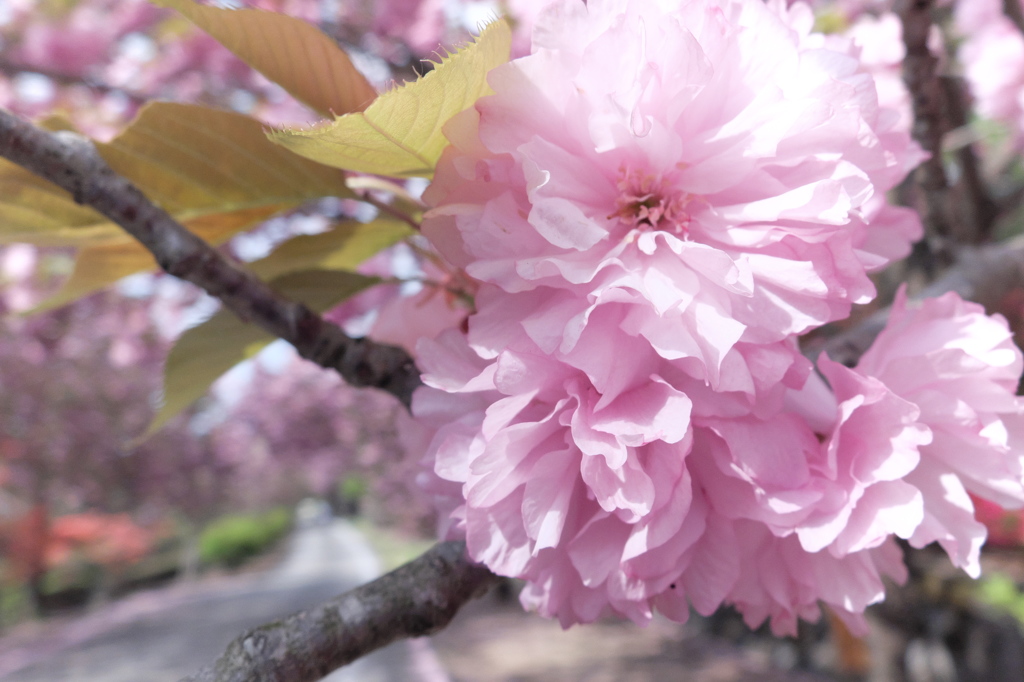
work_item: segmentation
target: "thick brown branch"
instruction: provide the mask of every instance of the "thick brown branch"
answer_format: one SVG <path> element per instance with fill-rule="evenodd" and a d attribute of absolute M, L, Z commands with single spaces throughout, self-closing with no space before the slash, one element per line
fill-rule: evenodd
<path fill-rule="evenodd" d="M 955 152 L 960 168 L 960 177 L 954 189 L 954 194 L 958 199 L 958 223 L 963 226 L 961 237 L 969 237 L 969 243 L 983 243 L 990 238 L 999 214 L 999 208 L 989 193 L 984 181 L 973 144 L 968 143 L 960 146 Z M 969 122 L 967 102 L 968 97 L 966 84 L 961 78 L 948 76 L 939 79 L 944 92 L 950 126 L 954 128 L 965 128 Z"/>
<path fill-rule="evenodd" d="M 923 217 L 926 227 L 931 235 L 943 238 L 958 237 L 952 233 L 956 227 L 950 217 L 947 189 L 948 185 L 942 158 L 942 138 L 946 128 L 943 113 L 943 92 L 936 74 L 938 60 L 929 49 L 928 40 L 933 24 L 932 18 L 933 0 L 901 0 L 897 5 L 903 29 L 903 41 L 907 52 L 903 64 L 903 78 L 912 97 L 914 116 L 913 138 L 932 156 L 915 171 L 915 177 L 923 193 L 924 205 Z"/>
<path fill-rule="evenodd" d="M 280 296 L 257 277 L 235 265 L 148 200 L 130 181 L 114 173 L 87 139 L 73 134 L 45 132 L 0 108 L 0 155 L 67 190 L 78 203 L 90 206 L 125 229 L 152 253 L 161 267 L 169 273 L 203 288 L 238 316 L 291 343 L 303 357 L 339 372 L 350 385 L 378 387 L 393 394 L 408 406 L 413 391 L 420 383 L 418 371 L 408 354 L 399 348 L 350 337 L 304 305 Z"/>
<path fill-rule="evenodd" d="M 1014 24 L 1018 30 L 1024 33 L 1024 11 L 1022 11 L 1020 0 L 1003 0 L 1003 12 Z"/>
<path fill-rule="evenodd" d="M 990 312 L 997 311 L 1006 294 L 1015 289 L 1024 287 L 1024 236 L 1012 240 L 979 248 L 966 248 L 959 253 L 957 263 L 940 278 L 924 289 L 916 298 L 936 297 L 951 291 L 957 292 L 962 298 L 980 303 Z M 868 349 L 885 325 L 889 315 L 889 308 L 879 311 L 867 318 L 855 327 L 831 338 L 822 347 L 832 359 L 850 366 L 855 365 L 863 353 Z M 816 357 L 818 349 L 808 349 L 809 354 Z"/>
<path fill-rule="evenodd" d="M 368 584 L 355 589 L 317 607 L 251 630 L 238 637 L 215 663 L 182 682 L 315 682 L 334 670 L 398 639 L 428 635 L 445 627 L 462 605 L 485 592 L 499 579 L 484 567 L 466 560 L 464 542 L 444 542 L 437 545 L 420 557 Z"/>

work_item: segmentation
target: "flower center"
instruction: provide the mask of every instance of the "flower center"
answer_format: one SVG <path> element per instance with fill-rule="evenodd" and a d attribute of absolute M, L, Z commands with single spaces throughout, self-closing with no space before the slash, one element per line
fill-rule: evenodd
<path fill-rule="evenodd" d="M 665 177 L 658 177 L 637 169 L 630 168 L 624 165 L 620 169 L 617 184 L 620 193 L 616 200 L 616 209 L 608 218 L 618 218 L 623 223 L 633 228 L 644 230 L 660 230 L 681 234 L 687 233 L 690 217 L 686 210 L 693 197 L 687 193 L 678 191 Z"/>

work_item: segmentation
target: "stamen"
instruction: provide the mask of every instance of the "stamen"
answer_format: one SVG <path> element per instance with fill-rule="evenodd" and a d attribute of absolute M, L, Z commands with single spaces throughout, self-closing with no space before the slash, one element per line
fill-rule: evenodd
<path fill-rule="evenodd" d="M 609 215 L 609 219 L 618 217 L 621 222 L 633 228 L 647 230 L 661 230 L 681 234 L 687 233 L 690 217 L 685 209 L 694 197 L 675 188 L 663 177 L 658 177 L 637 169 L 633 169 L 624 165 L 620 169 L 620 175 L 616 185 L 621 193 L 616 200 L 616 211 Z"/>

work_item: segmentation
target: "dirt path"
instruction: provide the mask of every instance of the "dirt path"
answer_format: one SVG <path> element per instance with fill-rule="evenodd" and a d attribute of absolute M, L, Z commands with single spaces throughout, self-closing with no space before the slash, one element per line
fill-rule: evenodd
<path fill-rule="evenodd" d="M 280 565 L 267 572 L 211 580 L 139 594 L 57 627 L 32 626 L 0 643 L 0 680 L 17 682 L 174 682 L 217 657 L 227 644 L 246 629 L 306 608 L 376 577 L 381 570 L 372 551 L 361 534 L 345 521 L 334 522 L 297 531 Z M 437 675 L 427 678 L 420 670 L 428 671 L 434 653 L 423 643 L 399 642 L 329 676 L 330 682 L 437 682 Z"/>
<path fill-rule="evenodd" d="M 432 638 L 440 659 L 455 682 L 832 682 L 831 677 L 789 670 L 793 657 L 778 641 L 750 642 L 741 647 L 703 634 L 698 623 L 682 626 L 660 618 L 644 629 L 627 622 L 606 621 L 563 631 L 558 623 L 524 612 L 515 600 L 503 601 L 494 593 L 465 607 L 448 628 Z"/>

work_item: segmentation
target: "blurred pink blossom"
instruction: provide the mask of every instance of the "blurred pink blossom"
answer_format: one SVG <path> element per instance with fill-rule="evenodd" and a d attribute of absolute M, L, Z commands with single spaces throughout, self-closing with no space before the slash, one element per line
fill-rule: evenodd
<path fill-rule="evenodd" d="M 197 28 L 168 30 L 174 13 L 144 0 L 92 0 L 63 7 L 39 7 L 39 0 L 24 0 L 11 6 L 11 20 L 0 28 L 8 60 L 6 77 L 0 77 L 0 104 L 30 118 L 57 112 L 68 117 L 84 132 L 100 139 L 111 139 L 137 111 L 143 100 L 157 98 L 196 102 L 240 110 L 272 123 L 309 123 L 317 116 L 242 62 L 228 50 Z M 314 0 L 262 0 L 249 4 L 315 21 L 320 19 L 320 4 Z M 28 74 L 34 82 L 31 96 L 16 84 Z"/>
<path fill-rule="evenodd" d="M 977 112 L 982 116 L 1009 124 L 1015 142 L 1018 146 L 1024 142 L 1024 43 L 1024 37 L 1011 20 L 1004 15 L 1001 0 L 958 0 L 955 9 L 955 26 L 964 38 L 958 52 L 958 56 L 975 100 Z"/>
<path fill-rule="evenodd" d="M 38 250 L 29 244 L 14 244 L 0 248 L 0 314 L 11 312 L 21 312 L 27 310 L 40 301 L 44 295 L 38 288 L 33 280 L 38 260 Z"/>
<path fill-rule="evenodd" d="M 485 0 L 382 0 L 374 4 L 374 15 L 371 28 L 377 34 L 401 39 L 414 54 L 421 57 L 433 57 L 466 42 L 472 34 L 477 33 L 482 24 L 504 14 L 511 24 L 513 31 L 512 53 L 514 57 L 529 54 L 533 26 L 542 9 L 552 0 L 505 0 L 499 3 Z"/>
<path fill-rule="evenodd" d="M 895 127 L 901 130 L 910 131 L 913 121 L 911 98 L 902 78 L 902 64 L 906 52 L 902 37 L 902 25 L 898 16 L 890 11 L 877 17 L 869 14 L 860 16 L 844 34 L 860 48 L 860 59 L 875 81 L 880 106 L 896 111 L 900 117 Z M 941 54 L 941 35 L 936 29 L 932 34 L 933 50 L 935 54 Z"/>
<path fill-rule="evenodd" d="M 122 35 L 148 27 L 163 12 L 154 5 L 134 0 L 104 0 L 99 2 L 84 3 L 77 6 L 60 22 L 41 22 L 27 25 L 13 57 L 23 63 L 79 77 L 86 75 L 89 70 L 103 63 L 109 55 L 111 46 Z"/>

